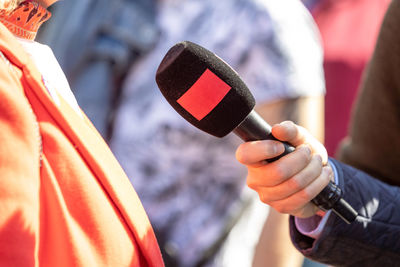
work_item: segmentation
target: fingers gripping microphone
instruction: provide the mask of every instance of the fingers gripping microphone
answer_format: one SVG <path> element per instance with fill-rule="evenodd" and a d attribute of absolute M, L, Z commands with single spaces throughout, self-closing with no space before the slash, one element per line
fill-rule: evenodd
<path fill-rule="evenodd" d="M 161 92 L 173 108 L 183 117 L 193 125 L 201 130 L 217 137 L 223 137 L 232 131 L 245 141 L 266 140 L 277 140 L 271 133 L 271 126 L 260 117 L 254 110 L 255 100 L 246 85 L 232 68 L 216 55 L 204 48 L 191 42 L 185 41 L 175 45 L 169 50 L 160 64 L 156 76 L 156 81 Z M 341 198 L 341 189 L 331 182 L 318 196 L 313 199 L 313 203 L 325 210 L 331 209 L 347 223 L 354 221 L 357 215 L 353 208 Z M 275 158 L 266 161 L 272 162 L 285 155 L 294 151 L 294 147 L 284 141 L 285 151 Z"/>

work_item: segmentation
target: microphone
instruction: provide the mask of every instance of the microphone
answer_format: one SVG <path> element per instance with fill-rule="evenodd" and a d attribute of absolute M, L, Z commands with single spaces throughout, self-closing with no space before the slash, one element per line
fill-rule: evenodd
<path fill-rule="evenodd" d="M 165 55 L 156 72 L 156 82 L 161 92 L 172 107 L 184 118 L 193 125 L 203 131 L 217 137 L 223 137 L 232 131 L 244 141 L 267 140 L 278 140 L 271 134 L 271 126 L 254 110 L 255 104 L 255 99 L 246 85 L 235 71 L 219 57 L 207 49 L 189 41 L 185 41 L 175 44 Z M 357 212 L 343 199 L 341 189 L 331 182 L 311 201 L 325 211 L 330 209 L 347 223 L 353 222 L 357 216 Z M 285 151 L 280 155 L 267 161 L 272 162 L 294 151 L 294 147 L 283 141 Z"/>

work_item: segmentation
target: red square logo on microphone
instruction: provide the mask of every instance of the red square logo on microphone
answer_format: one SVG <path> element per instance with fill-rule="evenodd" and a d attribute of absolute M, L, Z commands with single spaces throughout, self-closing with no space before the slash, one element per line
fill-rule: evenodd
<path fill-rule="evenodd" d="M 207 115 L 219 104 L 229 91 L 232 88 L 211 71 L 207 68 L 205 71 L 193 85 L 190 89 L 185 92 L 177 101 L 180 105 L 194 117 L 199 121 Z"/>

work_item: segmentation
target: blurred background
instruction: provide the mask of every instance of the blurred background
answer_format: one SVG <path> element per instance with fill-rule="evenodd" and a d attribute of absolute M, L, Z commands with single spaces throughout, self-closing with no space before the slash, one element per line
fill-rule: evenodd
<path fill-rule="evenodd" d="M 216 53 L 234 68 L 244 80 L 257 100 L 257 111 L 271 124 L 286 120 L 292 120 L 308 129 L 327 146 L 329 156 L 334 156 L 341 140 L 346 136 L 351 110 L 363 72 L 372 53 L 384 13 L 390 1 L 386 0 L 165 0 L 69 0 L 56 3 L 51 9 L 53 18 L 41 28 L 37 41 L 50 45 L 65 72 L 80 105 L 106 140 L 125 170 L 139 195 L 154 227 L 167 267 L 216 266 L 324 266 L 304 259 L 291 245 L 288 233 L 287 216 L 277 214 L 259 201 L 258 196 L 246 187 L 246 172 L 234 159 L 235 148 L 240 141 L 235 135 L 217 139 L 195 129 L 172 110 L 160 94 L 154 79 L 157 67 L 168 48 L 180 41 L 187 40 L 197 43 Z"/>

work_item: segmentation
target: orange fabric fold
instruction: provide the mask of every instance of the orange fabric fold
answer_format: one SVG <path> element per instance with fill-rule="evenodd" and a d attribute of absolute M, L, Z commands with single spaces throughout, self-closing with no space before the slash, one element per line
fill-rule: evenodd
<path fill-rule="evenodd" d="M 25 52 L 7 28 L 0 24 L 0 50 L 10 63 L 0 57 L 0 140 L 3 140 L 0 149 L 0 266 L 164 266 L 153 230 L 137 195 L 119 164 L 101 137 L 87 119 L 82 119 L 65 101 L 61 100 L 61 107 L 55 104 L 43 84 L 40 74 Z"/>

